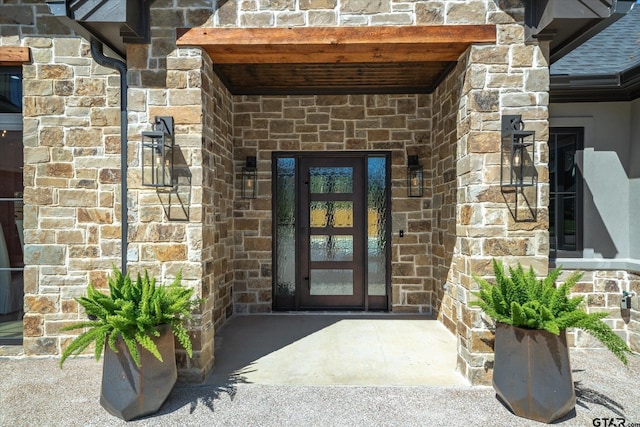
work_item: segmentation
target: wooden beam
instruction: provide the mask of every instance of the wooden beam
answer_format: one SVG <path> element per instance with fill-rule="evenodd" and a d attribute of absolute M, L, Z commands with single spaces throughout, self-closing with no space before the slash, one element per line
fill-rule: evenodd
<path fill-rule="evenodd" d="M 178 31 L 178 45 L 253 45 L 276 44 L 292 45 L 321 44 L 376 44 L 384 40 L 385 44 L 418 43 L 453 43 L 496 42 L 496 32 L 495 25 L 446 25 L 444 26 L 394 26 L 352 27 L 304 27 L 282 28 L 202 28 L 182 29 Z"/>
<path fill-rule="evenodd" d="M 21 65 L 30 61 L 30 52 L 28 47 L 10 46 L 0 46 L 0 65 L 5 66 L 16 66 Z"/>
<path fill-rule="evenodd" d="M 457 25 L 447 26 L 313 27 L 295 28 L 198 28 L 178 30 L 177 46 L 202 46 L 210 55 L 214 63 L 222 64 L 245 63 L 347 63 L 394 62 L 456 61 L 471 43 L 494 43 L 496 39 L 496 30 L 494 25 Z"/>

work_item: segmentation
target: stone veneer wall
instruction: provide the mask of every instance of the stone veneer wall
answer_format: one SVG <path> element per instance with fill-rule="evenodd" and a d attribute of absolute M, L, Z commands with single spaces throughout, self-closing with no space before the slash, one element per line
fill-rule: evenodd
<path fill-rule="evenodd" d="M 618 334 L 627 341 L 632 351 L 640 352 L 640 274 L 636 272 L 620 271 L 582 271 L 583 276 L 573 289 L 572 296 L 584 296 L 588 311 L 608 312 L 609 316 L 604 321 Z M 568 341 L 569 345 L 582 348 L 602 347 L 601 343 L 590 335 L 580 330 L 570 330 L 568 334 Z M 632 298 L 632 309 L 621 310 L 620 305 L 623 291 L 634 291 L 639 295 Z M 562 277 L 566 277 L 571 271 L 565 270 Z"/>
<path fill-rule="evenodd" d="M 432 188 L 433 197 L 431 201 L 433 216 L 433 240 L 431 250 L 433 276 L 434 307 L 437 318 L 451 331 L 455 333 L 458 313 L 454 310 L 454 299 L 449 297 L 445 298 L 445 293 L 448 287 L 447 283 L 454 251 L 457 240 L 456 218 L 457 208 L 457 160 L 458 116 L 459 101 L 466 69 L 467 61 L 463 58 L 436 90 L 433 95 L 433 131 L 431 137 L 432 150 L 431 161 L 431 167 L 433 171 Z"/>
<path fill-rule="evenodd" d="M 429 95 L 345 95 L 341 96 L 252 96 L 235 97 L 234 135 L 236 170 L 236 180 L 240 182 L 240 171 L 246 156 L 256 156 L 258 161 L 258 195 L 256 199 L 242 200 L 239 195 L 240 185 L 236 187 L 235 218 L 235 306 L 238 313 L 271 312 L 272 294 L 272 251 L 271 156 L 273 151 L 390 151 L 392 155 L 392 225 L 393 229 L 392 252 L 392 309 L 396 312 L 431 313 L 432 298 L 429 249 L 431 229 L 429 211 L 423 211 L 423 205 L 428 202 L 428 195 L 421 199 L 407 197 L 406 182 L 407 153 L 416 154 L 428 163 L 431 100 Z M 397 237 L 400 229 L 406 231 L 403 238 Z"/>
<path fill-rule="evenodd" d="M 215 331 L 231 313 L 231 275 L 230 270 L 232 227 L 231 199 L 232 195 L 231 148 L 231 96 L 213 73 L 210 58 L 198 49 L 175 49 L 174 42 L 157 36 L 151 45 L 131 46 L 128 52 L 131 84 L 130 95 L 136 102 L 130 109 L 130 141 L 136 141 L 129 177 L 130 227 L 128 256 L 131 272 L 146 269 L 168 283 L 181 271 L 183 285 L 195 287 L 197 297 L 205 299 L 200 312 L 195 313 L 191 329 L 194 352 L 193 358 L 189 359 L 184 351 L 178 348 L 178 366 L 182 377 L 200 380 L 213 366 L 213 339 Z M 140 178 L 140 131 L 150 129 L 154 116 L 173 116 L 175 125 L 176 163 L 179 179 L 177 192 L 165 192 L 143 187 Z M 150 80 L 158 78 L 157 86 L 149 82 L 133 88 L 146 77 Z M 135 111 L 138 121 L 132 117 Z"/>
<path fill-rule="evenodd" d="M 1 7 L 0 45 L 30 47 L 32 62 L 23 66 L 24 210 L 24 291 L 24 353 L 28 355 L 53 355 L 59 353 L 70 337 L 67 333 L 60 333 L 60 328 L 78 319 L 79 310 L 74 298 L 84 294 L 89 280 L 104 288 L 106 275 L 112 264 L 119 265 L 120 246 L 119 143 L 120 137 L 119 78 L 113 71 L 99 66 L 91 60 L 88 42 L 71 36 L 70 30 L 49 15 L 47 5 L 19 2 Z"/>
<path fill-rule="evenodd" d="M 385 0 L 228 0 L 220 3 L 215 14 L 214 25 L 222 27 L 285 27 L 308 26 L 357 26 L 472 24 L 495 23 L 505 19 L 504 6 L 514 4 L 519 7 L 519 2 L 510 0 L 430 0 L 426 1 L 414 0 L 407 1 Z"/>

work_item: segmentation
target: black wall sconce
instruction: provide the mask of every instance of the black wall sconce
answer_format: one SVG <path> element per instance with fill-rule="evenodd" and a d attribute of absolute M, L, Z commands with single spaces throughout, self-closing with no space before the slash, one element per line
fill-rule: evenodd
<path fill-rule="evenodd" d="M 502 115 L 501 148 L 501 189 L 503 193 L 514 193 L 515 199 L 515 207 L 511 211 L 514 219 L 518 221 L 518 212 L 526 206 L 530 213 L 529 219 L 535 221 L 536 216 L 537 182 L 538 176 L 534 161 L 535 157 L 535 131 L 524 131 L 524 124 L 520 115 Z M 533 187 L 529 196 L 524 192 L 527 187 Z M 519 205 L 519 195 L 524 201 L 525 205 Z"/>
<path fill-rule="evenodd" d="M 245 165 L 242 169 L 242 199 L 252 199 L 256 198 L 257 176 L 257 164 L 255 156 L 247 156 Z"/>
<path fill-rule="evenodd" d="M 502 117 L 502 136 L 501 159 L 501 187 L 514 187 L 512 188 L 531 186 L 535 185 L 537 181 L 537 175 L 534 163 L 535 153 L 535 131 L 525 131 L 523 122 L 520 115 L 506 115 Z"/>
<path fill-rule="evenodd" d="M 419 162 L 418 156 L 414 155 L 408 155 L 407 178 L 408 197 L 423 197 L 423 168 Z"/>
<path fill-rule="evenodd" d="M 174 126 L 173 117 L 169 116 L 156 116 L 152 131 L 142 132 L 142 185 L 160 188 L 163 187 L 173 187 L 174 165 Z"/>

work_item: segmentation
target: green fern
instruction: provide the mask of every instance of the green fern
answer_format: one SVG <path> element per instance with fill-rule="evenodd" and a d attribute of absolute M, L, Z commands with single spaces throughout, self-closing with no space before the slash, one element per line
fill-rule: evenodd
<path fill-rule="evenodd" d="M 95 343 L 95 357 L 98 361 L 106 344 L 117 353 L 116 344 L 118 337 L 122 338 L 137 366 L 140 366 L 139 348 L 144 348 L 162 362 L 162 358 L 152 337 L 160 336 L 155 327 L 166 324 L 170 326 L 179 343 L 184 347 L 190 357 L 192 356 L 192 346 L 188 332 L 184 325 L 185 319 L 192 319 L 191 311 L 201 302 L 192 298 L 195 290 L 180 286 L 181 274 L 168 286 L 156 286 L 156 278 L 150 279 L 147 271 L 142 277 L 139 273 L 135 281 L 115 268 L 112 275 L 108 280 L 109 294 L 101 292 L 90 283 L 87 289 L 87 295 L 76 300 L 85 310 L 91 320 L 79 322 L 65 327 L 63 331 L 86 329 L 65 348 L 60 361 L 61 368 L 67 357 L 81 354 L 90 344 Z"/>
<path fill-rule="evenodd" d="M 583 297 L 569 297 L 571 290 L 583 275 L 575 271 L 557 288 L 555 284 L 561 272 L 560 268 L 553 269 L 543 280 L 538 280 L 532 268 L 526 273 L 520 264 L 515 268 L 509 267 L 509 277 L 505 274 L 503 264 L 493 259 L 493 265 L 496 281 L 495 285 L 475 275 L 473 277 L 480 287 L 479 292 L 473 293 L 480 298 L 469 305 L 479 307 L 488 315 L 497 321 L 518 327 L 544 330 L 557 335 L 563 330 L 572 327 L 582 329 L 597 338 L 625 364 L 628 363 L 626 355 L 631 353 L 627 344 L 602 320 L 608 313 L 587 313 L 580 308 Z"/>

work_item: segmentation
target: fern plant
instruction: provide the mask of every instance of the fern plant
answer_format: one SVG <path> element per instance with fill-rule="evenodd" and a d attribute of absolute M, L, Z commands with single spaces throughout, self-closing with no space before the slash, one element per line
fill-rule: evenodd
<path fill-rule="evenodd" d="M 152 353 L 158 360 L 162 361 L 162 357 L 152 338 L 161 335 L 154 327 L 166 324 L 170 326 L 176 338 L 191 358 L 192 350 L 190 338 L 184 326 L 185 319 L 191 319 L 191 309 L 200 302 L 192 299 L 194 290 L 180 286 L 181 274 L 168 286 L 156 285 L 156 278 L 150 279 L 146 270 L 143 277 L 139 274 L 134 282 L 128 273 L 125 277 L 116 267 L 108 280 L 109 294 L 97 290 L 90 283 L 87 290 L 87 296 L 75 299 L 85 310 L 90 320 L 80 322 L 64 327 L 63 331 L 88 328 L 67 346 L 62 355 L 59 366 L 71 355 L 75 356 L 83 352 L 90 344 L 95 342 L 95 359 L 99 360 L 106 342 L 113 351 L 117 353 L 116 344 L 117 338 L 121 336 L 137 366 L 141 366 L 138 345 Z"/>
<path fill-rule="evenodd" d="M 580 308 L 583 300 L 583 296 L 569 297 L 571 289 L 582 276 L 580 272 L 574 272 L 557 288 L 555 284 L 561 272 L 560 268 L 553 269 L 545 279 L 538 280 L 532 268 L 526 273 L 520 264 L 515 268 L 509 267 L 510 277 L 506 275 L 502 263 L 493 259 L 493 267 L 497 284 L 492 284 L 474 274 L 474 280 L 480 285 L 480 291 L 475 293 L 479 300 L 471 302 L 470 306 L 478 306 L 488 315 L 497 321 L 517 327 L 544 330 L 557 335 L 563 330 L 572 327 L 582 329 L 595 337 L 626 365 L 628 363 L 626 355 L 631 352 L 626 343 L 602 320 L 608 313 L 601 312 L 587 313 Z"/>

